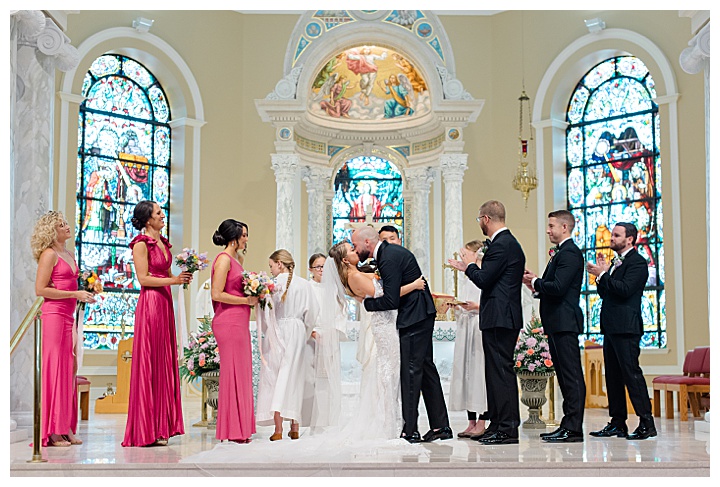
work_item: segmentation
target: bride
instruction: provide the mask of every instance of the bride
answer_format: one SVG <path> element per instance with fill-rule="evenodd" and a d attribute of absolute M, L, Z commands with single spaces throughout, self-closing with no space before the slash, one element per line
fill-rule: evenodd
<path fill-rule="evenodd" d="M 360 305 L 361 321 L 357 358 L 362 367 L 360 401 L 350 423 L 343 428 L 344 436 L 351 430 L 352 439 L 391 439 L 398 438 L 402 422 L 400 407 L 400 356 L 398 332 L 396 326 L 397 310 L 367 312 Z M 331 248 L 324 268 L 322 285 L 324 297 L 322 308 L 338 305 L 345 309 L 345 293 L 361 301 L 366 297 L 381 297 L 383 292 L 381 282 L 374 273 L 366 273 L 358 269 L 359 258 L 352 245 L 342 241 Z M 421 278 L 401 288 L 400 296 L 424 287 L 426 282 Z M 338 313 L 321 312 L 321 317 L 334 317 Z"/>

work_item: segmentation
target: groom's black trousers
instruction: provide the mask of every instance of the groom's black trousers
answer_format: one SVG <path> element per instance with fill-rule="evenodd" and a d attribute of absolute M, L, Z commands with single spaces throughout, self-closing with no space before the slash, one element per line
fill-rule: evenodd
<path fill-rule="evenodd" d="M 401 366 L 400 377 L 403 421 L 404 419 L 403 434 L 410 435 L 417 430 L 418 409 L 420 394 L 422 393 L 428 416 L 431 430 L 449 426 L 449 422 L 439 375 L 433 361 L 432 339 L 435 317 L 431 315 L 424 320 L 410 326 L 399 329 Z"/>

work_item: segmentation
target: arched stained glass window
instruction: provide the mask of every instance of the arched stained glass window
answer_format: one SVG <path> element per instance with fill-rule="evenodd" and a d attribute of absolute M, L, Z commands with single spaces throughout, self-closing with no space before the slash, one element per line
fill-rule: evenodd
<path fill-rule="evenodd" d="M 96 271 L 103 284 L 105 292 L 98 296 L 96 303 L 87 305 L 84 320 L 84 347 L 90 349 L 115 349 L 124 329 L 126 337 L 133 335 L 135 309 L 140 286 L 136 278 L 129 242 L 139 233 L 130 224 L 136 202 L 149 199 L 158 203 L 164 210 L 167 224 L 162 233 L 166 236 L 169 223 L 171 132 L 168 124 L 170 113 L 165 93 L 152 73 L 136 61 L 121 55 L 107 54 L 99 57 L 92 64 L 84 79 L 82 91 L 85 100 L 79 107 L 76 224 L 76 256 L 80 269 Z"/>
<path fill-rule="evenodd" d="M 352 229 L 349 224 L 366 221 L 366 211 L 370 211 L 373 222 L 381 222 L 395 226 L 403 239 L 404 213 L 402 178 L 396 166 L 390 161 L 373 156 L 361 156 L 346 161 L 336 175 L 334 182 L 334 195 L 332 203 L 332 244 L 345 240 L 349 240 Z"/>
<path fill-rule="evenodd" d="M 631 56 L 610 58 L 591 69 L 577 85 L 568 106 L 566 143 L 568 208 L 575 216 L 576 222 L 573 237 L 589 262 L 596 262 L 597 255 L 603 253 L 612 260 L 614 253 L 609 247 L 612 228 L 619 222 L 632 222 L 638 227 L 637 251 L 648 261 L 649 275 L 642 301 L 642 317 L 645 330 L 640 342 L 643 348 L 665 348 L 667 342 L 664 281 L 663 214 L 661 191 L 661 165 L 659 147 L 659 118 L 653 79 L 643 61 Z M 587 338 L 602 344 L 603 337 L 600 333 L 600 314 L 601 304 L 594 277 L 586 272 L 581 295 L 581 305 L 586 317 L 585 335 L 580 337 L 581 343 Z"/>

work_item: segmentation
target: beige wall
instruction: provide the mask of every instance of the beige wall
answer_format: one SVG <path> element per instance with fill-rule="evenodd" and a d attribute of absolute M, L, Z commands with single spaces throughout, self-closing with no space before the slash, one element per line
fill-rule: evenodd
<path fill-rule="evenodd" d="M 478 206 L 487 199 L 499 199 L 506 204 L 509 225 L 525 249 L 529 267 L 537 271 L 546 263 L 538 261 L 537 245 L 547 246 L 546 240 L 538 241 L 537 194 L 533 191 L 526 210 L 521 195 L 510 186 L 517 163 L 518 98 L 522 87 L 524 57 L 525 88 L 533 103 L 540 81 L 549 65 L 567 45 L 588 33 L 582 19 L 601 16 L 609 28 L 631 29 L 647 37 L 662 50 L 672 66 L 678 89 L 680 222 L 672 220 L 671 209 L 669 154 L 663 153 L 663 193 L 665 212 L 668 329 L 672 332 L 676 326 L 673 282 L 682 278 L 684 294 L 685 349 L 709 343 L 706 259 L 706 229 L 704 219 L 697 217 L 705 206 L 704 102 L 702 74 L 691 76 L 680 69 L 677 59 L 691 37 L 689 19 L 678 17 L 677 12 L 629 11 L 547 11 L 523 12 L 511 11 L 489 16 L 441 16 L 454 52 L 457 76 L 468 92 L 486 102 L 478 121 L 465 129 L 465 150 L 469 155 L 463 190 L 464 240 L 480 237 L 475 218 Z M 264 271 L 275 241 L 275 183 L 270 161 L 275 135 L 271 126 L 260 121 L 253 100 L 266 97 L 282 76 L 284 54 L 298 15 L 245 15 L 233 12 L 201 11 L 83 11 L 69 16 L 67 35 L 77 47 L 92 34 L 116 26 L 128 27 L 137 15 L 156 20 L 150 31 L 172 46 L 189 66 L 200 89 L 206 125 L 201 129 L 200 248 L 214 255 L 222 249 L 212 247 L 211 234 L 223 219 L 233 217 L 248 223 L 250 230 L 249 250 L 244 267 Z M 184 187 L 174 187 L 185 196 L 181 202 L 174 191 L 173 209 L 182 211 L 183 231 L 170 237 L 174 247 L 190 245 L 190 169 L 186 161 Z M 671 339 L 669 353 L 643 354 L 643 365 L 676 365 L 675 340 Z M 66 214 L 74 215 L 74 165 L 76 149 L 71 141 L 67 154 L 70 162 Z M 684 236 L 682 248 L 683 268 L 675 275 L 671 234 L 681 230 Z M 105 44 L 82 60 L 72 93 L 79 93 L 82 76 L 94 57 L 115 47 Z M 553 208 L 553 177 L 547 176 L 540 189 L 547 211 Z M 302 224 L 301 249 L 295 257 L 302 275 L 306 275 L 306 225 Z M 150 49 L 157 61 L 145 63 L 162 81 L 167 57 Z M 665 152 L 671 138 L 663 119 L 661 149 Z M 552 153 L 546 153 L 545 174 L 552 175 Z M 307 221 L 306 198 L 303 186 L 302 222 Z M 179 87 L 178 97 L 189 99 L 187 87 Z M 106 360 L 88 356 L 86 365 Z M 196 277 L 201 282 L 210 277 L 207 270 Z M 169 78 L 181 78 L 177 70 L 170 69 Z M 665 94 L 667 89 L 658 82 L 658 94 Z M 56 135 L 62 122 L 56 114 Z M 549 117 L 549 106 L 544 107 L 543 119 Z M 70 141 L 74 140 L 76 129 L 70 129 Z M 169 96 L 172 110 L 177 99 Z M 143 48 L 140 41 L 129 47 Z"/>

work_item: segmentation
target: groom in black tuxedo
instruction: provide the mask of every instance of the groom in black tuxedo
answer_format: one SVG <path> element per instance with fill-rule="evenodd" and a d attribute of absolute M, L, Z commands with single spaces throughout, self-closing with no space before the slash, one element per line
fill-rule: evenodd
<path fill-rule="evenodd" d="M 571 235 L 575 222 L 573 214 L 566 210 L 558 210 L 548 214 L 547 234 L 551 243 L 555 244 L 550 253 L 550 259 L 541 278 L 527 269 L 522 280 L 540 300 L 540 316 L 545 334 L 548 335 L 551 359 L 554 364 L 558 381 L 563 397 L 563 411 L 564 415 L 559 428 L 551 433 L 544 433 L 540 435 L 543 441 L 554 443 L 559 442 L 583 442 L 583 422 L 586 390 L 580 355 L 578 335 L 582 333 L 584 328 L 584 318 L 579 302 L 584 270 L 584 259 L 582 253 L 572 239 Z"/>
<path fill-rule="evenodd" d="M 521 246 L 505 225 L 505 208 L 501 202 L 492 200 L 481 205 L 477 219 L 484 234 L 490 237 L 490 243 L 484 255 L 481 269 L 475 264 L 476 254 L 464 248 L 460 250 L 461 261 L 449 259 L 449 264 L 455 268 L 465 272 L 467 276 L 482 292 L 480 302 L 480 322 L 485 360 L 485 375 L 488 399 L 488 413 L 491 424 L 478 441 L 484 445 L 507 444 L 517 444 L 520 421 L 517 378 L 514 369 L 514 349 L 523 323 L 521 297 L 523 276 L 525 265 L 525 256 Z"/>
<path fill-rule="evenodd" d="M 427 285 L 423 290 L 415 290 L 401 297 L 400 288 L 423 276 L 414 255 L 402 246 L 382 241 L 373 227 L 367 226 L 354 231 L 351 238 L 359 258 L 363 261 L 372 256 L 377 263 L 383 285 L 383 296 L 379 298 L 366 298 L 363 302 L 366 311 L 398 310 L 397 323 L 400 342 L 400 370 L 402 409 L 404 424 L 401 437 L 411 443 L 449 439 L 453 438 L 439 375 L 433 361 L 432 337 L 436 314 L 433 298 Z M 417 430 L 418 408 L 421 391 L 424 400 L 431 429 L 421 438 Z"/>
<path fill-rule="evenodd" d="M 657 435 L 651 408 L 647 385 L 639 362 L 640 342 L 643 332 L 641 305 L 644 288 L 649 274 L 647 261 L 635 249 L 638 232 L 633 223 L 619 223 L 611 230 L 610 249 L 616 252 L 617 256 L 612 263 L 606 261 L 603 254 L 598 255 L 597 264 L 587 262 L 587 268 L 590 274 L 597 276 L 597 289 L 602 301 L 600 317 L 600 330 L 604 335 L 603 352 L 610 421 L 602 430 L 591 432 L 590 435 L 597 437 L 625 437 L 629 440 L 643 440 Z M 626 386 L 632 404 L 640 423 L 633 433 L 628 435 L 625 390 Z"/>

